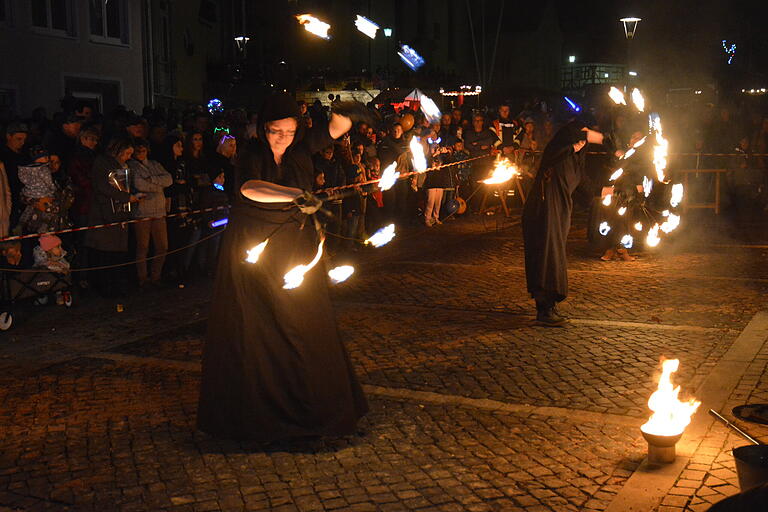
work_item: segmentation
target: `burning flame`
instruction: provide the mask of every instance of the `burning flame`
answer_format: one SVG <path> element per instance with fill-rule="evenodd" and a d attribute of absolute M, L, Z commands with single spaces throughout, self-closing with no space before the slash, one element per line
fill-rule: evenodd
<path fill-rule="evenodd" d="M 409 145 L 412 154 L 413 160 L 412 160 L 414 169 L 419 172 L 425 171 L 427 167 L 427 162 L 425 157 L 423 148 L 418 137 L 413 137 Z"/>
<path fill-rule="evenodd" d="M 506 182 L 519 173 L 515 165 L 511 163 L 508 159 L 497 156 L 497 158 L 492 172 L 489 178 L 481 181 L 487 185 L 501 184 Z"/>
<path fill-rule="evenodd" d="M 670 205 L 673 207 L 677 207 L 680 203 L 682 201 L 684 189 L 682 184 L 674 184 L 671 190 L 671 194 Z"/>
<path fill-rule="evenodd" d="M 618 209 L 618 215 L 622 216 L 626 213 L 627 209 L 627 208 L 623 206 Z"/>
<path fill-rule="evenodd" d="M 648 197 L 651 193 L 653 186 L 653 180 L 648 178 L 649 177 L 645 176 L 643 178 L 643 189 L 645 197 Z"/>
<path fill-rule="evenodd" d="M 637 88 L 634 88 L 631 94 L 631 98 L 633 103 L 639 112 L 643 112 L 644 110 L 645 102 L 644 98 L 641 93 Z"/>
<path fill-rule="evenodd" d="M 332 281 L 336 284 L 346 281 L 355 271 L 354 267 L 347 265 L 342 265 L 329 270 L 328 274 Z"/>
<path fill-rule="evenodd" d="M 426 95 L 422 94 L 419 98 L 420 102 L 420 107 L 425 116 L 430 123 L 435 123 L 440 121 L 441 116 L 441 112 L 433 100 Z"/>
<path fill-rule="evenodd" d="M 623 175 L 624 171 L 623 168 L 619 168 L 610 176 L 609 181 L 614 181 Z"/>
<path fill-rule="evenodd" d="M 383 191 L 388 190 L 395 184 L 399 177 L 400 173 L 396 171 L 397 163 L 393 161 L 383 172 L 380 179 L 378 184 L 379 188 Z"/>
<path fill-rule="evenodd" d="M 309 14 L 303 14 L 299 15 L 295 15 L 300 24 L 304 26 L 305 30 L 324 39 L 330 39 L 328 31 L 331 27 L 330 25 Z"/>
<path fill-rule="evenodd" d="M 626 100 L 623 92 L 618 89 L 615 86 L 610 89 L 609 93 L 609 97 L 613 100 L 615 104 L 620 105 L 626 105 Z"/>
<path fill-rule="evenodd" d="M 379 26 L 367 18 L 358 14 L 355 21 L 355 25 L 358 30 L 372 39 L 375 39 Z"/>
<path fill-rule="evenodd" d="M 602 203 L 603 205 L 608 206 L 611 204 L 612 200 L 612 195 L 610 194 L 608 194 L 603 198 Z"/>
<path fill-rule="evenodd" d="M 622 157 L 620 158 L 623 159 L 627 159 L 633 155 L 634 155 L 636 151 L 634 147 L 626 151 Z"/>
<path fill-rule="evenodd" d="M 646 243 L 649 247 L 656 247 L 660 243 L 660 239 L 658 234 L 660 227 L 657 222 L 649 231 L 647 236 Z"/>
<path fill-rule="evenodd" d="M 680 216 L 670 213 L 667 220 L 659 227 L 664 233 L 669 233 L 678 227 L 680 223 Z"/>
<path fill-rule="evenodd" d="M 380 229 L 364 242 L 366 244 L 370 244 L 376 247 L 380 247 L 385 245 L 393 239 L 395 235 L 395 224 L 390 224 Z"/>
<path fill-rule="evenodd" d="M 254 264 L 258 261 L 261 255 L 264 251 L 268 243 L 269 239 L 266 240 L 250 249 L 246 251 L 247 255 L 245 261 L 249 263 Z"/>
<path fill-rule="evenodd" d="M 674 436 L 682 433 L 691 420 L 692 416 L 700 406 L 701 402 L 694 399 L 684 402 L 679 401 L 680 386 L 674 387 L 671 381 L 671 374 L 677 371 L 679 367 L 679 359 L 672 359 L 663 361 L 662 372 L 657 389 L 648 400 L 648 405 L 653 413 L 648 421 L 640 428 L 645 432 L 652 435 L 669 436 Z"/>
<path fill-rule="evenodd" d="M 645 143 L 647 136 L 645 136 L 640 139 L 631 147 L 636 148 L 637 148 L 641 146 Z"/>
<path fill-rule="evenodd" d="M 319 243 L 315 257 L 310 263 L 305 265 L 303 264 L 298 265 L 284 275 L 284 289 L 294 289 L 301 285 L 304 279 L 305 274 L 315 266 L 319 261 L 323 253 L 324 239 L 321 239 Z"/>
<path fill-rule="evenodd" d="M 644 230 L 643 229 L 643 224 L 640 222 L 636 222 L 634 226 L 635 230 L 640 231 Z"/>
<path fill-rule="evenodd" d="M 651 117 L 651 125 L 655 132 L 656 144 L 654 147 L 653 162 L 657 173 L 657 177 L 660 182 L 664 182 L 666 178 L 664 172 L 667 166 L 667 160 L 669 143 L 663 136 L 662 128 L 660 118 L 657 114 Z"/>
<path fill-rule="evenodd" d="M 628 249 L 632 248 L 633 244 L 633 238 L 631 235 L 627 234 L 622 237 L 622 238 L 620 242 L 624 247 Z"/>
<path fill-rule="evenodd" d="M 611 229 L 607 222 L 603 221 L 599 226 L 599 230 L 598 228 L 599 233 L 603 236 L 606 236 L 607 234 Z"/>

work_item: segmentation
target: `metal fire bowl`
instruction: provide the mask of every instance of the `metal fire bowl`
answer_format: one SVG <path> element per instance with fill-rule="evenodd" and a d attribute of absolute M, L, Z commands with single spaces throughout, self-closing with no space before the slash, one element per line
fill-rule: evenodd
<path fill-rule="evenodd" d="M 650 434 L 646 432 L 641 429 L 641 433 L 650 446 L 651 445 L 659 447 L 671 447 L 675 446 L 677 442 L 682 438 L 682 432 L 676 435 L 670 436 Z"/>

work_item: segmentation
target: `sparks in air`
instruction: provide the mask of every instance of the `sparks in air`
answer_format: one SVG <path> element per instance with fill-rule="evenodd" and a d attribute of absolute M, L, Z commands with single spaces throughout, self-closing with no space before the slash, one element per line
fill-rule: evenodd
<path fill-rule="evenodd" d="M 626 105 L 626 101 L 625 98 L 624 93 L 614 86 L 612 86 L 608 94 L 610 98 L 614 101 L 615 104 L 620 105 Z"/>
<path fill-rule="evenodd" d="M 245 261 L 248 263 L 255 264 L 259 259 L 261 255 L 264 251 L 270 239 L 266 239 L 261 243 L 246 251 L 246 257 Z"/>
<path fill-rule="evenodd" d="M 393 161 L 382 173 L 381 177 L 378 184 L 379 188 L 383 191 L 388 190 L 395 184 L 399 177 L 400 173 L 396 171 L 397 163 Z"/>
<path fill-rule="evenodd" d="M 394 238 L 395 234 L 395 224 L 390 224 L 380 229 L 364 242 L 365 244 L 369 244 L 375 247 L 380 247 L 387 244 Z"/>
<path fill-rule="evenodd" d="M 683 196 L 683 184 L 674 184 L 671 189 L 671 194 L 670 205 L 673 207 L 677 207 L 681 203 Z"/>
<path fill-rule="evenodd" d="M 300 24 L 303 25 L 306 31 L 324 39 L 330 39 L 328 32 L 331 27 L 330 25 L 309 14 L 303 14 L 299 15 L 295 15 Z"/>
<path fill-rule="evenodd" d="M 606 221 L 605 223 L 605 221 L 600 224 L 598 229 L 599 233 L 603 236 L 606 236 L 611 229 L 611 228 Z"/>
<path fill-rule="evenodd" d="M 610 176 L 609 181 L 614 181 L 623 175 L 624 171 L 623 168 L 619 168 Z"/>
<path fill-rule="evenodd" d="M 627 249 L 631 249 L 633 245 L 633 238 L 630 234 L 625 234 L 621 239 L 620 243 Z"/>
<path fill-rule="evenodd" d="M 324 239 L 321 239 L 318 245 L 317 251 L 315 256 L 311 262 L 307 264 L 301 264 L 296 266 L 284 275 L 284 289 L 295 289 L 303 283 L 305 274 L 315 266 L 320 260 L 323 253 Z"/>
<path fill-rule="evenodd" d="M 427 162 L 422 144 L 420 142 L 420 138 L 416 137 L 412 137 L 409 147 L 411 151 L 412 157 L 412 161 L 414 169 L 419 172 L 424 172 L 427 168 Z"/>
<path fill-rule="evenodd" d="M 639 112 L 643 112 L 645 107 L 645 102 L 644 98 L 641 93 L 637 88 L 634 88 L 631 94 L 632 101 L 636 108 Z"/>
<path fill-rule="evenodd" d="M 346 281 L 354 272 L 354 267 L 347 265 L 341 265 L 329 270 L 328 275 L 335 285 L 336 284 Z"/>
<path fill-rule="evenodd" d="M 507 182 L 518 173 L 516 166 L 511 163 L 509 159 L 498 156 L 497 157 L 491 176 L 481 182 L 490 185 L 501 184 Z"/>
<path fill-rule="evenodd" d="M 656 247 L 660 243 L 660 239 L 658 234 L 660 227 L 657 222 L 649 231 L 646 240 L 646 244 L 650 247 Z"/>

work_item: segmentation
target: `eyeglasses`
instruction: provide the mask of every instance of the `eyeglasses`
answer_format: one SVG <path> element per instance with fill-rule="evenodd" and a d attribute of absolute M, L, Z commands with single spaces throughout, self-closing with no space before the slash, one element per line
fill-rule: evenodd
<path fill-rule="evenodd" d="M 279 130 L 267 129 L 267 133 L 271 135 L 275 136 L 279 138 L 283 138 L 294 137 L 296 132 L 295 130 L 293 131 L 285 131 Z"/>

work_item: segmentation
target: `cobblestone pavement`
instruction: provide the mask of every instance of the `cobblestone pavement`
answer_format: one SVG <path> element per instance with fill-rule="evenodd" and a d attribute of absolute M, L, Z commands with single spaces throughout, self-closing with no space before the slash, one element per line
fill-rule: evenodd
<path fill-rule="evenodd" d="M 365 252 L 353 280 L 333 290 L 340 328 L 373 406 L 356 437 L 261 446 L 213 440 L 193 430 L 209 282 L 201 282 L 182 290 L 158 290 L 126 299 L 119 314 L 115 303 L 86 298 L 72 310 L 53 307 L 22 311 L 14 328 L 0 336 L 0 510 L 303 510 L 456 510 L 598 511 L 608 509 L 642 464 L 647 448 L 637 429 L 647 415 L 646 401 L 654 388 L 660 356 L 681 358 L 681 369 L 675 380 L 688 396 L 700 389 L 750 320 L 761 309 L 768 284 L 768 272 L 761 249 L 710 248 L 679 242 L 630 262 L 600 262 L 577 230 L 571 240 L 571 296 L 562 309 L 574 319 L 567 329 L 546 329 L 532 325 L 531 301 L 526 297 L 519 227 L 509 223 L 499 232 L 471 218 L 435 228 L 406 231 L 397 242 L 376 252 Z M 739 490 L 730 447 L 744 443 L 718 424 L 710 427 L 670 488 L 658 496 L 657 511 L 704 510 L 712 503 Z M 768 345 L 764 345 L 742 374 L 721 411 L 746 402 L 768 402 Z M 768 429 L 739 423 L 758 437 L 768 441 Z"/>

